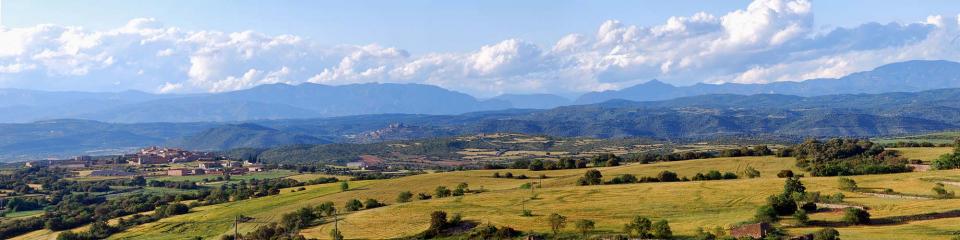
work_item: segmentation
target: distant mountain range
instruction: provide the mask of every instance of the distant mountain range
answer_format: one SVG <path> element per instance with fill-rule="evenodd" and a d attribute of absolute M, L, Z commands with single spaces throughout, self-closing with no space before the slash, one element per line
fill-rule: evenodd
<path fill-rule="evenodd" d="M 103 153 L 152 145 L 181 146 L 189 149 L 220 150 L 244 147 L 260 148 L 296 144 L 357 143 L 481 133 L 508 132 L 562 136 L 578 136 L 603 138 L 640 137 L 675 140 L 699 140 L 726 137 L 781 137 L 872 136 L 906 134 L 960 129 L 960 88 L 914 92 L 902 92 L 875 94 L 845 94 L 809 97 L 775 94 L 738 95 L 734 94 L 714 94 L 645 102 L 614 100 L 596 104 L 566 106 L 546 110 L 520 109 L 475 112 L 453 115 L 405 114 L 381 114 L 309 119 L 260 120 L 241 123 L 108 123 L 84 120 L 60 120 L 18 124 L 0 124 L 0 160 L 17 160 Z"/>
<path fill-rule="evenodd" d="M 960 87 L 960 63 L 945 61 L 909 61 L 881 66 L 871 71 L 856 73 L 837 79 L 816 79 L 799 82 L 781 82 L 765 84 L 702 84 L 678 87 L 655 80 L 620 90 L 584 94 L 574 101 L 552 94 L 532 94 L 524 95 L 508 94 L 482 100 L 469 95 L 429 85 L 415 84 L 374 83 L 334 86 L 306 83 L 298 85 L 275 84 L 258 86 L 250 89 L 221 93 L 177 95 L 154 94 L 132 91 L 112 93 L 56 92 L 12 89 L 0 89 L 0 122 L 21 123 L 54 119 L 82 119 L 121 123 L 164 122 L 238 122 L 277 119 L 304 119 L 373 114 L 421 114 L 446 115 L 509 109 L 548 109 L 561 106 L 599 103 L 616 99 L 639 101 L 655 101 L 710 94 L 781 94 L 801 96 L 816 96 L 836 94 L 908 92 Z"/>
<path fill-rule="evenodd" d="M 677 87 L 657 80 L 652 80 L 645 83 L 619 90 L 588 93 L 583 95 L 576 100 L 575 104 L 586 104 L 597 103 L 615 99 L 638 101 L 651 101 L 671 99 L 681 97 L 711 94 L 781 94 L 801 96 L 815 96 L 841 94 L 898 92 L 911 92 L 938 89 L 960 87 L 960 63 L 948 61 L 931 61 L 917 60 L 884 65 L 873 70 L 851 74 L 837 79 L 814 79 L 797 82 L 777 82 L 765 84 L 739 84 L 735 83 L 719 84 L 698 84 L 690 86 Z"/>

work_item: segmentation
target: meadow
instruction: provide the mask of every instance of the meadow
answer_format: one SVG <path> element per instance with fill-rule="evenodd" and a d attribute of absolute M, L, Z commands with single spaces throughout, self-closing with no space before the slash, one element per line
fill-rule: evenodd
<path fill-rule="evenodd" d="M 697 228 L 728 227 L 737 223 L 750 220 L 756 208 L 764 203 L 767 196 L 781 192 L 784 180 L 775 176 L 778 171 L 788 169 L 798 172 L 792 158 L 778 158 L 769 156 L 704 159 L 650 164 L 631 164 L 622 166 L 598 168 L 606 179 L 627 173 L 639 176 L 654 176 L 662 170 L 675 171 L 682 177 L 712 170 L 741 173 L 748 165 L 762 172 L 759 178 L 730 180 L 588 186 L 573 186 L 586 169 L 544 171 L 512 170 L 479 170 L 423 174 L 394 179 L 350 182 L 352 190 L 340 192 L 337 184 L 307 186 L 307 190 L 294 192 L 285 188 L 280 195 L 195 208 L 189 213 L 133 228 L 111 237 L 115 239 L 164 239 L 172 236 L 214 238 L 233 232 L 232 221 L 239 214 L 254 217 L 254 222 L 240 224 L 240 232 L 247 232 L 262 224 L 274 221 L 282 214 L 306 206 L 314 206 L 326 201 L 332 201 L 340 208 L 349 199 L 373 198 L 388 203 L 386 207 L 347 213 L 340 222 L 340 229 L 349 239 L 373 239 L 394 238 L 416 234 L 426 229 L 430 212 L 438 210 L 462 214 L 466 220 L 512 227 L 522 231 L 549 232 L 545 217 L 553 212 L 565 215 L 572 221 L 579 219 L 591 219 L 597 222 L 597 232 L 619 232 L 627 221 L 637 215 L 669 220 L 675 234 L 690 237 Z M 953 219 L 937 219 L 880 226 L 838 227 L 844 239 L 896 239 L 920 237 L 924 239 L 948 239 L 960 227 L 950 223 Z M 960 209 L 960 199 L 936 200 L 915 200 L 887 198 L 844 191 L 848 202 L 868 206 L 875 218 L 912 215 L 956 209 Z M 852 177 L 864 188 L 889 188 L 905 194 L 929 195 L 937 179 L 956 179 L 960 171 L 952 170 Z M 432 193 L 435 187 L 442 185 L 452 188 L 463 181 L 474 190 L 483 189 L 483 193 L 471 193 L 464 196 L 396 203 L 394 198 L 402 191 Z M 809 190 L 830 194 L 838 192 L 836 177 L 804 177 L 803 181 Z M 332 224 L 323 224 L 300 231 L 309 238 L 327 239 Z M 837 220 L 840 214 L 826 212 L 811 214 L 811 220 Z M 530 179 L 492 178 L 495 172 L 529 175 Z M 817 228 L 788 228 L 791 234 L 811 232 Z M 542 188 L 520 189 L 524 183 L 542 184 Z M 533 216 L 521 216 L 523 209 L 532 210 Z M 947 186 L 951 190 L 959 190 L 954 186 Z M 542 173 L 548 178 L 538 179 Z"/>

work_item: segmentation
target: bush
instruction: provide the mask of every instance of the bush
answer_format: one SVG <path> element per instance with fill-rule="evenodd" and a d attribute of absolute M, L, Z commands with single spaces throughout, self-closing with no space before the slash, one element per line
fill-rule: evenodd
<path fill-rule="evenodd" d="M 592 169 L 587 171 L 584 175 L 584 176 L 579 179 L 578 180 L 578 185 L 584 186 L 585 185 L 598 185 L 602 184 L 602 175 L 598 170 Z"/>
<path fill-rule="evenodd" d="M 816 203 L 812 202 L 807 202 L 801 206 L 801 209 L 808 213 L 811 212 L 815 212 L 817 211 L 817 207 Z"/>
<path fill-rule="evenodd" d="M 361 201 L 356 199 L 349 199 L 345 204 L 344 210 L 345 209 L 349 211 L 357 211 L 363 208 L 363 205 Z"/>
<path fill-rule="evenodd" d="M 935 187 L 932 189 L 934 192 L 937 198 L 943 199 L 947 199 L 954 198 L 955 194 L 955 192 L 946 190 L 943 183 L 936 183 Z"/>
<path fill-rule="evenodd" d="M 667 220 L 660 220 L 654 223 L 653 222 L 652 229 L 654 238 L 663 239 L 669 239 L 673 237 L 672 232 L 672 231 Z"/>
<path fill-rule="evenodd" d="M 439 186 L 435 188 L 435 193 L 434 195 L 438 198 L 442 198 L 450 196 L 453 193 L 447 187 L 443 186 Z"/>
<path fill-rule="evenodd" d="M 413 194 L 409 191 L 405 191 L 398 194 L 397 199 L 396 201 L 399 203 L 403 203 L 411 201 Z"/>
<path fill-rule="evenodd" d="M 848 224 L 857 225 L 870 223 L 870 214 L 865 210 L 858 208 L 845 208 L 844 211 L 844 215 L 842 221 Z"/>
<path fill-rule="evenodd" d="M 799 226 L 806 226 L 809 222 L 809 218 L 806 211 L 801 209 L 802 210 L 797 210 L 793 215 L 794 218 L 797 222 Z"/>
<path fill-rule="evenodd" d="M 585 219 L 580 219 L 575 222 L 575 226 L 578 231 L 582 234 L 585 235 L 594 230 L 595 226 L 595 222 L 591 220 Z"/>
<path fill-rule="evenodd" d="M 363 205 L 364 205 L 366 209 L 371 209 L 384 206 L 386 205 L 380 202 L 375 199 L 366 199 Z"/>
<path fill-rule="evenodd" d="M 495 172 L 493 175 L 493 178 L 501 178 L 501 176 L 499 172 Z"/>
<path fill-rule="evenodd" d="M 777 213 L 778 215 L 783 216 L 788 216 L 794 214 L 798 208 L 796 202 L 790 197 L 781 193 L 780 195 L 772 195 L 767 198 L 767 204 L 773 208 Z"/>
<path fill-rule="evenodd" d="M 418 200 L 427 200 L 432 198 L 432 196 L 426 193 L 419 193 L 417 197 Z"/>
<path fill-rule="evenodd" d="M 768 205 L 765 205 L 758 208 L 754 216 L 754 221 L 758 222 L 771 223 L 779 221 L 778 213 L 773 207 Z"/>
<path fill-rule="evenodd" d="M 676 173 L 668 171 L 663 171 L 658 174 L 658 175 L 657 179 L 661 182 L 674 182 L 679 181 L 679 178 L 678 178 Z"/>
<path fill-rule="evenodd" d="M 794 175 L 795 174 L 791 171 L 793 170 L 782 170 L 778 172 L 777 177 L 780 178 L 784 178 L 793 177 Z"/>
<path fill-rule="evenodd" d="M 836 229 L 832 228 L 824 228 L 814 233 L 814 240 L 840 240 L 840 234 Z"/>
<path fill-rule="evenodd" d="M 853 179 L 841 177 L 842 178 L 838 178 L 839 189 L 847 191 L 856 191 L 858 188 L 857 184 Z"/>
<path fill-rule="evenodd" d="M 744 175 L 745 175 L 749 178 L 755 178 L 760 177 L 761 173 L 757 170 L 752 167 L 748 166 L 744 171 Z"/>

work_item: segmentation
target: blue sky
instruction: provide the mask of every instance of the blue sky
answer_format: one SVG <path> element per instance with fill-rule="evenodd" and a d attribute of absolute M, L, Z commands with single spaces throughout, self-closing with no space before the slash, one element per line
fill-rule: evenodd
<path fill-rule="evenodd" d="M 547 45 L 572 32 L 589 33 L 606 20 L 616 19 L 628 24 L 645 25 L 659 24 L 671 16 L 687 16 L 701 11 L 718 15 L 746 6 L 751 1 L 739 0 L 710 1 L 704 0 L 643 1 L 616 0 L 598 1 L 531 0 L 527 1 L 503 0 L 465 1 L 423 0 L 316 1 L 184 0 L 151 1 L 108 0 L 3 0 L 3 23 L 14 28 L 45 23 L 82 26 L 97 29 L 109 29 L 120 25 L 131 19 L 145 17 L 155 18 L 169 25 L 193 30 L 214 29 L 222 31 L 236 31 L 251 30 L 268 34 L 293 34 L 307 37 L 326 44 L 361 44 L 376 43 L 387 46 L 395 46 L 417 53 L 444 51 L 467 51 L 508 38 L 518 38 Z M 929 15 L 960 13 L 960 3 L 948 0 L 927 0 L 918 5 L 916 1 L 902 0 L 845 0 L 841 1 L 816 1 L 814 5 L 815 21 L 823 27 L 854 26 L 867 22 L 910 22 L 921 21 Z"/>
<path fill-rule="evenodd" d="M 677 85 L 730 82 L 759 83 L 839 76 L 893 62 L 916 59 L 956 59 L 956 39 L 960 3 L 945 0 L 915 1 L 872 0 L 830 1 L 782 0 L 729 1 L 504 1 L 498 0 L 476 1 L 127 1 L 116 0 L 62 1 L 1 0 L 0 19 L 0 87 L 57 90 L 110 91 L 130 89 L 162 93 L 214 92 L 237 90 L 270 83 L 296 83 L 346 84 L 368 82 L 426 83 L 481 96 L 509 93 L 574 93 L 622 88 L 656 78 Z"/>

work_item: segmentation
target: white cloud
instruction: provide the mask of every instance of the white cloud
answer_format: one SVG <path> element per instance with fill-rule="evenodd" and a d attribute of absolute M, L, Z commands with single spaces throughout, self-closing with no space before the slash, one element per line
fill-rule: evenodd
<path fill-rule="evenodd" d="M 571 92 L 616 89 L 655 78 L 677 84 L 704 82 L 759 83 L 839 76 L 893 62 L 917 59 L 939 59 L 958 60 L 960 56 L 960 16 L 931 16 L 913 23 L 865 24 L 857 27 L 816 30 L 810 1 L 805 0 L 756 0 L 743 9 L 716 16 L 702 12 L 687 16 L 669 17 L 662 25 L 636 26 L 613 20 L 602 23 L 594 33 L 572 33 L 557 40 L 553 46 L 542 47 L 520 39 L 507 39 L 464 53 L 409 53 L 399 48 L 375 45 L 352 45 L 322 46 L 311 40 L 293 35 L 272 36 L 254 32 L 189 31 L 167 26 L 152 18 L 134 19 L 114 29 L 97 31 L 72 26 L 42 25 L 20 28 L 0 28 L 0 87 L 88 90 L 104 91 L 127 88 L 158 92 L 218 92 L 249 88 L 261 84 L 310 82 L 328 84 L 345 84 L 371 82 L 425 83 L 483 96 L 513 92 Z"/>

